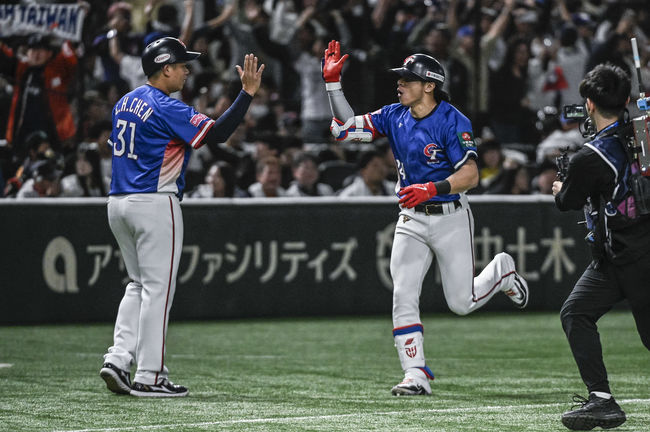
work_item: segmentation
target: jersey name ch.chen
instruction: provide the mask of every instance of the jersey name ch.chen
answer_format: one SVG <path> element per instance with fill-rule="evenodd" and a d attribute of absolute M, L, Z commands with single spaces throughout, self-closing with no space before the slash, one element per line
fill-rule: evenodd
<path fill-rule="evenodd" d="M 129 101 L 129 96 L 126 96 L 122 99 L 121 104 L 116 105 L 114 114 L 116 115 L 124 111 L 129 112 L 134 114 L 141 119 L 142 122 L 146 122 L 146 121 L 154 112 L 153 108 L 150 107 L 147 102 L 139 98 L 134 97 Z"/>

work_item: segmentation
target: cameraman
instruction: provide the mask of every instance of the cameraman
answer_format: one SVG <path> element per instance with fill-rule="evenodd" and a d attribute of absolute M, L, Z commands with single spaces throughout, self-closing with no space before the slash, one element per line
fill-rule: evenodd
<path fill-rule="evenodd" d="M 597 426 L 608 428 L 619 426 L 626 421 L 625 414 L 611 395 L 596 322 L 624 297 L 628 300 L 643 344 L 650 350 L 650 289 L 647 272 L 650 267 L 650 218 L 637 216 L 627 180 L 631 170 L 625 146 L 623 116 L 630 94 L 630 78 L 620 67 L 609 64 L 602 64 L 589 71 L 579 86 L 580 94 L 586 101 L 586 109 L 596 133 L 588 143 L 571 158 L 565 182 L 554 181 L 553 190 L 557 207 L 562 211 L 584 209 L 587 226 L 590 232 L 586 238 L 591 247 L 593 260 L 576 284 L 560 311 L 562 324 L 582 378 L 589 392 L 589 399 L 576 396 L 582 404 L 580 408 L 563 414 L 562 423 L 571 430 L 587 430 Z"/>

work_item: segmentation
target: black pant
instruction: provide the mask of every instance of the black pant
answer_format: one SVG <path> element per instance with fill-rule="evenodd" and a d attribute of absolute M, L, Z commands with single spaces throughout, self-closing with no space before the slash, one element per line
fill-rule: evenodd
<path fill-rule="evenodd" d="M 615 265 L 607 260 L 602 260 L 599 266 L 592 262 L 578 281 L 563 306 L 561 312 L 561 321 L 582 378 L 589 392 L 598 391 L 611 393 L 603 360 L 602 349 L 596 322 L 619 301 L 627 299 L 633 314 L 638 332 L 645 347 L 650 350 L 650 253 L 632 263 Z"/>

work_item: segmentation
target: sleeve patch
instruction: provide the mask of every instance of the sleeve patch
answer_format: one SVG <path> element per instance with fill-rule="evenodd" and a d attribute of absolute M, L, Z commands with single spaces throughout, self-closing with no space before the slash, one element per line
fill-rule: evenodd
<path fill-rule="evenodd" d="M 458 132 L 457 135 L 460 143 L 463 149 L 475 149 L 476 145 L 475 146 L 474 138 L 472 132 Z"/>
<path fill-rule="evenodd" d="M 198 127 L 200 123 L 204 120 L 208 118 L 206 115 L 200 113 L 196 113 L 190 120 L 190 122 L 193 126 Z"/>

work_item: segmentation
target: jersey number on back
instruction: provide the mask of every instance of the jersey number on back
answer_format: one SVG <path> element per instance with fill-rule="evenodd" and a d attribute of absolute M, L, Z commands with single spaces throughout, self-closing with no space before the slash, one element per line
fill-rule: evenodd
<path fill-rule="evenodd" d="M 120 119 L 116 121 L 116 125 L 118 132 L 117 138 L 120 144 L 116 143 L 113 147 L 113 151 L 114 155 L 118 157 L 123 155 L 126 149 L 126 143 L 124 138 L 124 134 L 128 128 L 130 131 L 129 138 L 129 152 L 127 155 L 128 158 L 136 160 L 139 158 L 134 152 L 135 140 L 135 134 L 136 124 L 133 122 L 128 122 L 125 120 Z"/>

